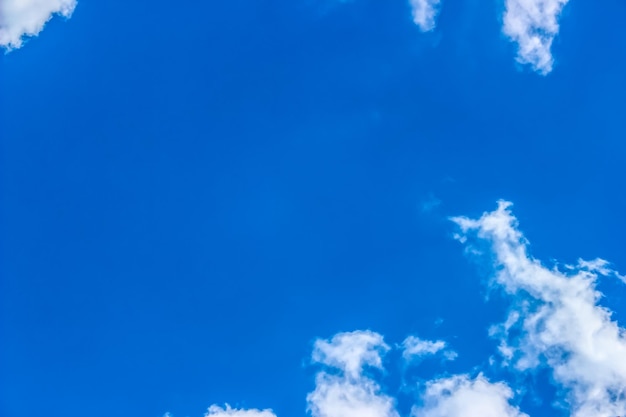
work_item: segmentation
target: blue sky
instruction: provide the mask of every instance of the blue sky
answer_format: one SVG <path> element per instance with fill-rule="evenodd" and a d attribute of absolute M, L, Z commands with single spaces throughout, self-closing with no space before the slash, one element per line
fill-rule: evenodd
<path fill-rule="evenodd" d="M 12 417 L 154 416 L 271 417 L 433 417 L 612 416 L 626 413 L 626 312 L 625 243 L 626 34 L 624 1 L 561 0 L 433 1 L 305 0 L 246 2 L 141 2 L 50 0 L 6 0 L 0 8 L 0 43 L 5 51 L 0 66 L 1 219 L 0 226 L 0 416 Z"/>

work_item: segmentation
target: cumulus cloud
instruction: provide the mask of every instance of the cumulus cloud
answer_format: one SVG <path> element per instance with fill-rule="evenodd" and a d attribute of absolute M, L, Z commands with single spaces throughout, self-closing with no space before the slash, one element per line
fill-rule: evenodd
<path fill-rule="evenodd" d="M 466 375 L 456 375 L 451 377 L 434 380 L 428 383 L 423 396 L 424 405 L 419 408 L 414 407 L 412 414 L 415 417 L 529 417 L 509 402 L 513 396 L 512 390 L 503 382 L 492 383 L 481 374 L 473 379 Z"/>
<path fill-rule="evenodd" d="M 403 358 L 407 361 L 418 359 L 427 356 L 434 355 L 438 353 L 442 353 L 446 359 L 451 360 L 455 359 L 457 357 L 457 353 L 451 350 L 446 350 L 447 343 L 441 340 L 434 341 L 421 339 L 415 336 L 408 336 L 402 344 L 403 352 Z"/>
<path fill-rule="evenodd" d="M 436 20 L 439 10 L 440 0 L 410 0 L 410 4 L 412 9 L 412 15 L 414 23 L 419 27 L 422 32 L 427 32 L 433 30 L 436 25 Z"/>
<path fill-rule="evenodd" d="M 377 333 L 369 331 L 356 331 L 336 334 L 330 341 L 319 339 L 315 342 L 314 349 L 312 356 L 314 361 L 328 366 L 340 369 L 348 376 L 355 378 L 360 377 L 364 366 L 368 366 L 378 368 L 382 368 L 382 362 L 381 355 L 390 349 L 388 345 L 384 343 L 383 337 Z"/>
<path fill-rule="evenodd" d="M 330 341 L 320 340 L 316 343 L 313 355 L 319 362 L 340 371 L 339 373 L 322 371 L 317 375 L 315 390 L 308 395 L 309 410 L 313 417 L 399 417 L 395 407 L 396 400 L 381 392 L 381 387 L 370 377 L 363 373 L 367 366 L 382 370 L 382 355 L 389 350 L 381 335 L 366 331 L 357 331 L 349 333 L 341 333 L 333 337 Z M 504 382 L 492 383 L 480 373 L 476 378 L 471 378 L 467 375 L 456 375 L 427 382 L 422 398 L 423 406 L 412 408 L 412 416 L 417 417 L 528 417 L 509 403 L 513 396 L 512 390 Z M 446 343 L 442 341 L 430 341 L 411 336 L 405 340 L 403 355 L 410 351 L 412 355 L 425 356 L 444 351 Z"/>
<path fill-rule="evenodd" d="M 0 45 L 6 49 L 9 50 L 21 47 L 25 37 L 35 36 L 39 34 L 46 23 L 57 13 L 69 19 L 76 5 L 76 0 L 3 0 L 0 3 Z"/>
<path fill-rule="evenodd" d="M 488 243 L 493 253 L 496 273 L 494 283 L 512 297 L 513 302 L 507 321 L 491 330 L 493 334 L 501 339 L 501 351 L 515 370 L 522 371 L 546 366 L 551 370 L 555 383 L 563 390 L 567 404 L 573 417 L 608 417 L 626 414 L 626 330 L 611 318 L 611 312 L 599 304 L 602 295 L 596 288 L 598 275 L 614 274 L 605 261 L 599 260 L 588 262 L 582 261 L 575 267 L 570 266 L 566 272 L 544 266 L 528 253 L 528 242 L 518 228 L 517 220 L 510 211 L 510 203 L 501 201 L 495 211 L 483 214 L 479 219 L 459 217 L 453 219 L 461 228 L 465 239 L 477 238 Z"/>
<path fill-rule="evenodd" d="M 382 355 L 389 350 L 381 335 L 368 331 L 357 331 L 337 334 L 330 341 L 318 340 L 315 344 L 313 355 L 313 360 L 331 368 L 317 373 L 315 390 L 307 396 L 308 408 L 313 417 L 398 417 L 395 407 L 395 400 L 381 392 L 380 386 L 372 379 L 364 374 L 364 367 L 370 367 L 382 369 Z"/>
<path fill-rule="evenodd" d="M 535 71 L 545 75 L 552 70 L 554 62 L 551 51 L 552 44 L 559 31 L 558 19 L 563 8 L 569 0 L 506 0 L 506 7 L 503 19 L 503 33 L 518 45 L 518 51 L 517 60 L 523 64 L 530 64 Z"/>

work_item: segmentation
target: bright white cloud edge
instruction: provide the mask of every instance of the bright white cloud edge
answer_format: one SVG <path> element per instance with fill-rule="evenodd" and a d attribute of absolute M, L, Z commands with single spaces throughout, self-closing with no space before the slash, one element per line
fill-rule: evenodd
<path fill-rule="evenodd" d="M 56 14 L 69 18 L 72 14 L 76 5 L 76 0 L 3 0 L 0 4 L 0 46 L 4 48 L 8 51 L 19 48 L 23 45 L 25 39 L 29 37 L 37 36 L 43 29 L 46 23 Z"/>

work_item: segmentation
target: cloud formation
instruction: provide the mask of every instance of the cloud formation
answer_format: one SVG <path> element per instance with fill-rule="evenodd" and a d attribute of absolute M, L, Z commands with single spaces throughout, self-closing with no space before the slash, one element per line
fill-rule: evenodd
<path fill-rule="evenodd" d="M 552 44 L 559 31 L 558 19 L 563 8 L 569 0 L 506 0 L 506 7 L 503 18 L 503 33 L 518 45 L 517 61 L 521 63 L 531 65 L 534 70 L 544 75 L 552 71 L 554 62 L 551 51 Z"/>
<path fill-rule="evenodd" d="M 456 375 L 451 377 L 434 380 L 428 383 L 423 398 L 424 406 L 420 408 L 413 407 L 412 417 L 529 417 L 508 402 L 514 397 L 512 391 L 504 382 L 492 383 L 480 373 L 476 378 L 472 379 L 467 375 Z"/>
<path fill-rule="evenodd" d="M 69 18 L 74 10 L 76 4 L 76 0 L 2 0 L 0 3 L 0 46 L 8 50 L 19 48 L 23 45 L 24 38 L 38 35 L 43 29 L 45 24 L 56 14 Z"/>
<path fill-rule="evenodd" d="M 204 417 L 277 417 L 271 410 L 267 409 L 263 410 L 253 409 L 235 409 L 226 404 L 224 408 L 216 405 L 212 405 L 208 410 Z"/>
<path fill-rule="evenodd" d="M 511 204 L 502 200 L 494 212 L 487 212 L 477 219 L 462 217 L 451 218 L 461 230 L 457 237 L 473 256 L 489 256 L 495 273 L 490 285 L 501 290 L 510 300 L 509 313 L 502 323 L 492 326 L 490 335 L 498 339 L 501 364 L 513 373 L 525 373 L 547 368 L 552 374 L 551 381 L 558 387 L 562 408 L 568 409 L 571 417 L 613 417 L 626 414 L 626 330 L 611 318 L 611 312 L 599 304 L 602 295 L 597 290 L 598 276 L 612 276 L 622 279 L 605 260 L 578 261 L 576 265 L 566 265 L 563 270 L 548 268 L 529 254 L 528 243 L 510 210 Z M 315 342 L 312 356 L 313 362 L 321 367 L 315 378 L 315 388 L 307 396 L 308 410 L 312 417 L 399 417 L 396 407 L 397 399 L 382 390 L 378 379 L 384 375 L 383 358 L 392 348 L 386 344 L 382 335 L 371 331 L 355 331 L 337 334 L 329 340 L 320 339 Z M 514 390 L 506 381 L 491 381 L 486 375 L 490 368 L 476 374 L 461 374 L 440 376 L 424 383 L 411 410 L 411 417 L 529 417 L 517 405 L 516 393 L 524 392 L 526 387 Z M 425 340 L 410 335 L 401 345 L 397 345 L 405 359 L 450 353 L 444 340 Z M 276 417 L 271 410 L 221 408 L 213 405 L 205 417 Z"/>
<path fill-rule="evenodd" d="M 412 9 L 412 15 L 414 23 L 419 27 L 422 32 L 427 32 L 433 30 L 436 25 L 436 19 L 439 12 L 440 0 L 410 0 L 410 4 Z"/>
<path fill-rule="evenodd" d="M 382 361 L 381 356 L 390 349 L 388 345 L 384 343 L 383 337 L 377 333 L 369 331 L 355 331 L 336 334 L 330 341 L 320 339 L 315 342 L 314 349 L 312 356 L 314 361 L 331 367 L 338 368 L 349 377 L 356 378 L 360 377 L 365 366 L 377 368 L 382 368 Z"/>
<path fill-rule="evenodd" d="M 336 334 L 330 341 L 318 340 L 315 345 L 313 356 L 319 362 L 332 368 L 318 373 L 315 390 L 307 396 L 310 411 L 313 417 L 400 417 L 395 408 L 396 400 L 381 392 L 381 387 L 372 377 L 365 374 L 366 367 L 382 370 L 382 357 L 389 349 L 381 335 L 370 331 L 355 331 L 355 332 Z M 412 408 L 412 417 L 528 417 L 508 402 L 513 396 L 512 390 L 503 382 L 492 383 L 480 373 L 476 378 L 471 378 L 467 375 L 456 375 L 427 382 L 422 398 L 422 406 Z M 405 342 L 416 354 L 425 355 L 434 354 L 443 350 L 446 346 L 445 342 L 424 340 L 410 336 Z"/>
<path fill-rule="evenodd" d="M 440 340 L 434 341 L 421 339 L 415 336 L 410 336 L 406 338 L 402 344 L 403 352 L 403 358 L 407 361 L 409 361 L 427 356 L 434 355 L 441 352 L 447 360 L 452 360 L 457 357 L 457 353 L 453 351 L 445 349 L 447 346 L 447 342 Z"/>
<path fill-rule="evenodd" d="M 369 331 L 356 331 L 337 334 L 329 340 L 320 339 L 316 341 L 312 357 L 314 361 L 324 367 L 317 375 L 315 389 L 307 395 L 308 410 L 313 417 L 399 417 L 394 398 L 382 392 L 381 387 L 368 372 L 368 368 L 379 372 L 383 371 L 382 358 L 390 349 L 380 334 Z M 456 375 L 427 382 L 421 400 L 422 405 L 413 407 L 411 413 L 412 417 L 528 417 L 509 403 L 514 394 L 505 382 L 492 383 L 481 373 L 473 379 L 468 375 Z M 243 409 L 234 409 L 227 405 L 223 408 L 213 405 L 204 417 L 276 417 L 271 410 Z M 421 355 L 434 354 L 443 350 L 446 346 L 445 342 L 424 340 L 410 336 L 405 343 L 418 350 Z"/>
<path fill-rule="evenodd" d="M 307 396 L 308 408 L 313 417 L 398 417 L 395 407 L 395 400 L 381 392 L 380 386 L 371 378 L 364 374 L 365 367 L 382 369 L 382 355 L 388 351 L 389 347 L 385 344 L 381 335 L 368 331 L 356 331 L 354 332 L 337 334 L 330 341 L 318 340 L 315 344 L 313 355 L 314 361 L 330 367 L 329 371 L 324 370 L 318 373 L 316 380 L 316 389 Z M 340 371 L 334 373 L 332 368 Z"/>
<path fill-rule="evenodd" d="M 500 287 L 512 298 L 513 303 L 507 321 L 493 328 L 492 334 L 501 339 L 500 352 L 517 372 L 542 367 L 550 368 L 555 382 L 562 390 L 573 417 L 608 417 L 626 414 L 626 330 L 612 320 L 610 310 L 598 304 L 602 295 L 596 288 L 598 275 L 619 275 L 610 269 L 607 262 L 599 259 L 591 262 L 580 261 L 577 267 L 570 266 L 566 272 L 546 267 L 528 253 L 528 242 L 517 227 L 517 220 L 510 212 L 510 203 L 501 200 L 496 210 L 474 220 L 462 216 L 453 219 L 463 231 L 462 240 L 476 238 L 489 244 L 494 257 L 495 279 L 493 285 Z"/>

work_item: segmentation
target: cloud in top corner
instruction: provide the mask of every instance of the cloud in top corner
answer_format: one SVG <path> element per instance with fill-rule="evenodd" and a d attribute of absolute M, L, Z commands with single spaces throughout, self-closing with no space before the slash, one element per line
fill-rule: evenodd
<path fill-rule="evenodd" d="M 19 48 L 23 45 L 25 38 L 36 36 L 42 31 L 46 23 L 56 14 L 69 18 L 73 12 L 76 6 L 76 0 L 2 0 L 0 3 L 0 46 L 8 51 Z"/>
<path fill-rule="evenodd" d="M 552 72 L 554 61 L 551 51 L 552 44 L 559 31 L 559 18 L 562 10 L 569 0 L 507 0 L 503 20 L 503 33 L 512 41 L 518 44 L 517 61 L 523 64 L 528 64 L 538 73 L 545 75 Z"/>
<path fill-rule="evenodd" d="M 414 23 L 419 27 L 422 32 L 427 32 L 433 30 L 436 25 L 436 19 L 439 12 L 440 0 L 410 0 L 410 4 L 412 9 L 412 15 Z"/>

